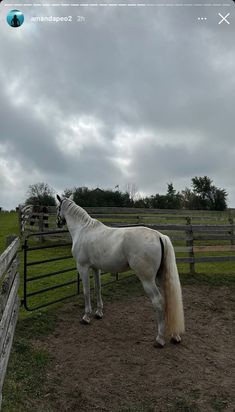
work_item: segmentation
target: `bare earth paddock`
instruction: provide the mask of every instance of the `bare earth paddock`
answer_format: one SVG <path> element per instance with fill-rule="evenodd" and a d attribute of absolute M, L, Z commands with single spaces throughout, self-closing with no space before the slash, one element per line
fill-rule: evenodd
<path fill-rule="evenodd" d="M 93 320 L 92 325 L 83 326 L 79 323 L 82 313 L 82 306 L 75 303 L 65 304 L 59 313 L 59 321 L 53 334 L 43 340 L 34 340 L 34 346 L 49 351 L 53 360 L 48 371 L 44 394 L 34 410 L 55 411 L 78 411 L 82 412 L 103 411 L 127 412 L 202 411 L 234 411 L 234 396 L 235 390 L 234 369 L 234 286 L 187 285 L 183 287 L 183 292 L 187 330 L 181 345 L 173 345 L 168 342 L 164 349 L 154 349 L 153 344 L 156 330 L 153 309 L 147 297 L 142 296 L 132 297 L 123 301 L 106 303 L 104 320 Z M 45 399 L 47 406 L 43 407 Z"/>

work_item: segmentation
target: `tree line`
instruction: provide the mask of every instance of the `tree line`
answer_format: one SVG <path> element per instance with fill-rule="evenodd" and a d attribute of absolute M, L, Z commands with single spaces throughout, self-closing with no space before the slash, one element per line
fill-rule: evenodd
<path fill-rule="evenodd" d="M 153 195 L 142 197 L 137 194 L 136 185 L 127 184 L 125 191 L 120 191 L 118 185 L 114 190 L 108 189 L 100 189 L 102 188 L 90 189 L 87 187 L 80 187 L 66 188 L 61 196 L 69 197 L 72 193 L 74 201 L 82 207 L 129 207 L 148 208 L 171 209 L 211 210 L 224 211 L 227 207 L 227 193 L 225 189 L 218 188 L 213 184 L 213 180 L 207 176 L 199 177 L 196 176 L 191 179 L 191 187 L 177 192 L 174 188 L 173 183 L 168 183 L 166 195 L 157 193 Z M 28 192 L 28 196 L 25 203 L 28 204 L 42 206 L 56 206 L 55 195 L 55 191 L 46 183 L 37 183 L 29 186 Z"/>

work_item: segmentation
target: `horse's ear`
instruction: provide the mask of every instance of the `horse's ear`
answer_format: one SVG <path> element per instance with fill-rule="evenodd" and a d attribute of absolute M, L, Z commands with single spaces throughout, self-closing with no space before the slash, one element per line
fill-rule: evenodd
<path fill-rule="evenodd" d="M 59 195 L 57 193 L 57 199 L 61 204 L 61 199 Z"/>
<path fill-rule="evenodd" d="M 73 201 L 74 199 L 74 193 L 72 193 L 69 197 L 69 199 Z"/>

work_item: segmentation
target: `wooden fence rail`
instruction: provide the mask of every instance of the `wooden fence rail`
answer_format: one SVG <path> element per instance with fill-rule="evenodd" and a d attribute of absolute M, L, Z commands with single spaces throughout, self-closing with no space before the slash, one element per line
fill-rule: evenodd
<path fill-rule="evenodd" d="M 86 210 L 91 216 L 100 220 L 110 226 L 117 227 L 143 225 L 168 234 L 175 243 L 175 249 L 177 253 L 185 254 L 188 256 L 177 256 L 177 263 L 189 263 L 190 273 L 195 273 L 195 264 L 198 262 L 222 262 L 235 260 L 234 252 L 235 228 L 234 221 L 235 213 L 235 209 L 229 209 L 223 212 L 213 211 L 185 210 L 170 210 L 129 208 L 107 207 L 87 207 Z M 43 214 L 39 212 L 30 215 L 28 206 L 20 208 L 20 215 L 21 227 L 27 228 L 27 219 L 31 219 L 33 223 L 38 222 L 36 226 L 31 227 L 34 231 L 40 229 L 40 232 L 45 232 L 47 228 L 54 229 L 56 224 L 55 213 L 56 215 L 56 207 L 47 207 L 46 221 L 47 227 L 43 227 Z M 177 242 L 183 242 L 184 246 L 178 245 Z M 206 257 L 201 255 L 207 253 Z M 212 244 L 207 244 L 210 240 Z M 207 256 L 211 252 L 212 256 Z"/>
<path fill-rule="evenodd" d="M 189 272 L 193 274 L 196 272 L 195 267 L 196 263 L 217 262 L 235 261 L 235 247 L 234 243 L 235 237 L 235 226 L 232 219 L 230 224 L 205 225 L 196 225 L 192 224 L 192 220 L 188 216 L 186 225 L 178 224 L 151 224 L 143 225 L 162 232 L 170 236 L 170 237 L 173 242 L 177 263 L 189 263 Z M 137 226 L 134 224 L 127 224 L 118 222 L 120 223 L 110 223 L 110 226 L 115 227 L 121 227 L 126 226 L 130 227 Z M 216 252 L 221 255 L 207 255 L 211 252 L 214 253 Z M 177 245 L 177 242 L 182 242 L 186 245 L 182 246 Z M 207 244 L 209 240 L 210 241 L 217 242 L 217 244 Z M 188 256 L 177 256 L 178 253 L 186 254 Z M 205 253 L 207 256 L 200 256 Z M 228 252 L 231 254 L 223 254 Z M 203 242 L 206 244 L 200 244 Z"/>
<path fill-rule="evenodd" d="M 230 209 L 223 211 L 185 210 L 157 209 L 133 208 L 105 207 L 85 207 L 85 210 L 93 217 L 99 220 L 117 222 L 128 221 L 139 224 L 147 224 L 153 221 L 165 224 L 166 221 L 171 222 L 176 221 L 181 224 L 186 223 L 189 217 L 192 223 L 195 222 L 202 223 L 211 222 L 232 223 L 235 216 L 235 209 Z M 22 234 L 26 231 L 38 231 L 42 232 L 55 228 L 56 222 L 56 206 L 40 206 L 20 205 L 18 208 L 20 232 Z"/>
<path fill-rule="evenodd" d="M 18 295 L 19 283 L 19 262 L 18 251 L 20 243 L 19 238 L 16 238 L 0 256 L 0 409 L 1 411 L 2 391 L 3 385 L 12 344 L 19 311 L 19 299 Z"/>

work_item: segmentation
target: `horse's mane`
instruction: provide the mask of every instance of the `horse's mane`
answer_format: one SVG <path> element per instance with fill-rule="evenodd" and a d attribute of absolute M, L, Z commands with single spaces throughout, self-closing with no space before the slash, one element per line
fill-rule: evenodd
<path fill-rule="evenodd" d="M 67 212 L 84 226 L 94 226 L 96 223 L 98 221 L 90 217 L 90 215 L 82 208 L 76 204 L 73 200 L 65 198 L 63 202 L 63 206 L 66 208 Z"/>

